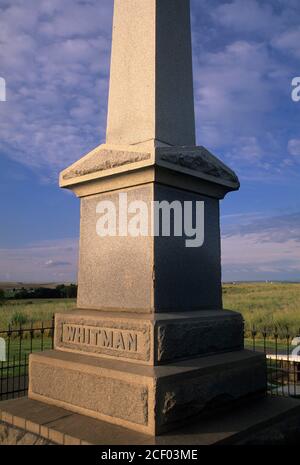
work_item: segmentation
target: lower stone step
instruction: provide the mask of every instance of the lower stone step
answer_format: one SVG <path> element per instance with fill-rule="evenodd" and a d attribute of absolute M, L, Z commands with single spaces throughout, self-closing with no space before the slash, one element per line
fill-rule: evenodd
<path fill-rule="evenodd" d="M 178 427 L 191 418 L 217 409 L 221 407 L 266 391 L 266 363 L 264 355 L 244 350 L 206 357 L 155 367 L 136 365 L 129 363 L 58 351 L 52 351 L 30 355 L 29 390 L 29 398 L 43 402 L 146 434 L 155 436 Z"/>
<path fill-rule="evenodd" d="M 0 402 L 0 445 L 38 445 L 51 443 L 65 445 L 131 446 L 136 445 L 153 446 L 191 446 L 232 444 L 237 445 L 262 445 L 299 444 L 300 436 L 300 401 L 288 398 L 266 397 L 258 400 L 250 401 L 228 413 L 224 412 L 203 421 L 197 421 L 173 432 L 156 437 L 145 435 L 111 424 L 74 413 L 70 411 L 25 398 Z"/>

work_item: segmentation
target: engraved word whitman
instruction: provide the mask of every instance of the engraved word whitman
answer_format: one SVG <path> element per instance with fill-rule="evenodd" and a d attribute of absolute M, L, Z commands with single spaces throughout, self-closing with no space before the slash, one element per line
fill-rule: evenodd
<path fill-rule="evenodd" d="M 63 342 L 79 345 L 90 346 L 106 349 L 111 349 L 119 351 L 134 352 L 138 352 L 138 334 L 133 332 L 128 331 L 96 327 L 70 324 L 63 324 Z"/>

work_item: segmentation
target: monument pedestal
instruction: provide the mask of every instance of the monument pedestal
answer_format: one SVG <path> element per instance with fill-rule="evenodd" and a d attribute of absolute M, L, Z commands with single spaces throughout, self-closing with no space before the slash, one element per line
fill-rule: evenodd
<path fill-rule="evenodd" d="M 29 398 L 65 408 L 69 410 L 146 434 L 157 435 L 176 428 L 191 418 L 246 398 L 265 394 L 266 376 L 264 356 L 247 351 L 240 351 L 193 359 L 157 367 L 149 367 L 113 360 L 99 360 L 94 357 L 55 351 L 42 354 L 33 354 L 30 359 L 30 375 Z"/>
<path fill-rule="evenodd" d="M 53 405 L 150 435 L 157 435 L 177 427 L 192 417 L 206 413 L 222 406 L 245 398 L 264 394 L 266 389 L 266 363 L 263 355 L 243 350 L 243 321 L 239 313 L 228 311 L 206 311 L 158 314 L 109 313 L 77 310 L 67 314 L 57 314 L 55 324 L 55 351 L 30 356 L 29 383 L 29 397 Z"/>
<path fill-rule="evenodd" d="M 30 355 L 29 397 L 148 435 L 156 436 L 180 426 L 191 419 L 242 400 L 263 395 L 266 391 L 266 362 L 264 356 L 245 351 L 243 343 L 243 320 L 240 314 L 222 309 L 219 208 L 219 201 L 226 193 L 239 187 L 239 183 L 233 172 L 202 147 L 157 147 L 154 143 L 149 159 L 136 147 L 125 152 L 101 147 L 62 173 L 61 184 L 75 191 L 81 198 L 81 220 L 78 309 L 68 314 L 56 315 L 55 332 L 55 352 Z M 155 227 L 158 220 L 154 213 L 155 204 L 171 206 L 167 212 L 170 234 L 107 235 L 100 237 L 97 230 L 98 205 L 113 205 L 118 221 L 130 212 L 129 203 L 141 201 Z M 197 247 L 186 247 L 190 238 L 183 227 L 181 236 L 173 233 L 185 221 L 183 216 L 187 202 L 192 208 L 201 203 L 204 207 L 202 222 L 204 241 Z M 175 205 L 181 210 L 180 222 L 171 211 Z M 121 205 L 119 199 L 126 194 L 126 205 Z"/>

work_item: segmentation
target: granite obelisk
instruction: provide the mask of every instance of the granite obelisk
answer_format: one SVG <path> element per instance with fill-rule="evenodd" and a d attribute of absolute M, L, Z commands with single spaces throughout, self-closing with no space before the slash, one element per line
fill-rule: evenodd
<path fill-rule="evenodd" d="M 190 12 L 190 0 L 115 0 L 110 88 L 106 142 L 61 173 L 60 185 L 73 191 L 81 200 L 81 222 L 77 309 L 67 314 L 56 314 L 55 351 L 31 355 L 29 397 L 151 435 L 157 435 L 176 427 L 191 418 L 249 397 L 263 394 L 266 389 L 266 369 L 264 356 L 243 350 L 243 321 L 240 314 L 223 309 L 221 287 L 221 264 L 219 202 L 228 192 L 238 190 L 239 182 L 235 173 L 203 147 L 196 146 L 193 89 Z M 186 231 L 181 235 L 98 235 L 99 202 L 115 205 L 118 222 L 124 213 L 118 199 L 125 194 L 128 202 L 142 201 L 152 214 L 154 202 L 182 206 L 198 202 L 204 205 L 204 243 L 198 247 L 188 248 Z M 175 228 L 174 218 L 170 213 L 171 231 Z"/>

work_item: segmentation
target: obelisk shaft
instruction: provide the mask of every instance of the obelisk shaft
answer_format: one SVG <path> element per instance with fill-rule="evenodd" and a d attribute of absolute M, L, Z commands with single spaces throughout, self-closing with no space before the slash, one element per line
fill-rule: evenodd
<path fill-rule="evenodd" d="M 107 135 L 107 144 L 131 145 L 151 140 L 176 146 L 195 145 L 195 125 L 193 91 L 192 52 L 191 41 L 190 0 L 115 0 L 109 101 Z"/>

